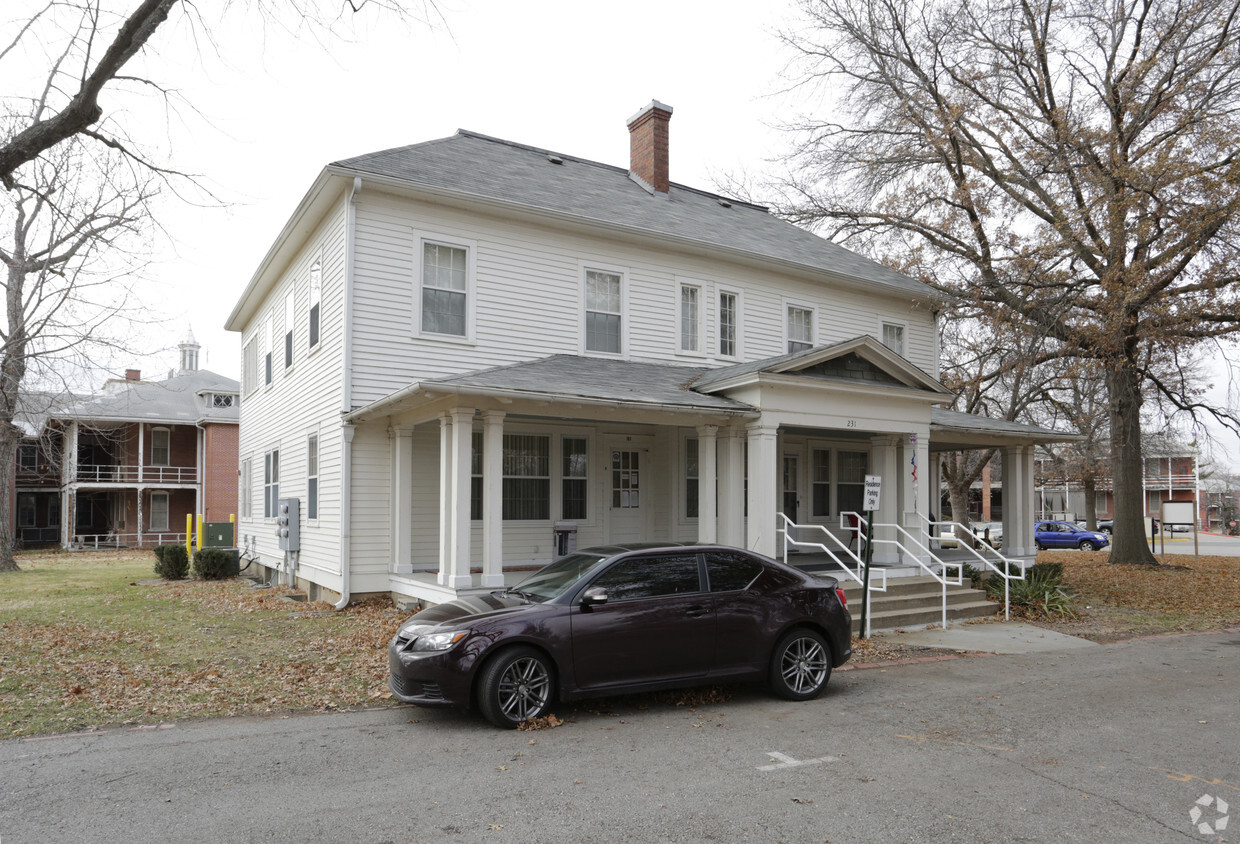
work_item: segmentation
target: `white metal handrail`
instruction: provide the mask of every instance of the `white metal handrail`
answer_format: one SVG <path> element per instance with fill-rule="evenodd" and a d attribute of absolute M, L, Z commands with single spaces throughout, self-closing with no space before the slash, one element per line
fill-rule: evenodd
<path fill-rule="evenodd" d="M 935 538 L 935 529 L 951 526 L 953 536 L 957 541 L 957 548 L 962 548 L 971 554 L 981 562 L 984 568 L 990 568 L 1004 579 L 1004 598 L 1005 620 L 1010 620 L 1010 580 L 1024 580 L 1024 568 L 1018 562 L 1007 557 L 963 524 L 952 521 L 933 521 L 923 514 L 915 514 L 924 522 L 926 534 L 931 538 Z M 986 557 L 987 551 L 994 555 L 1003 565 L 1002 569 Z M 1013 567 L 1021 573 L 1012 576 L 1011 571 Z M 974 541 L 972 543 L 964 541 L 966 537 Z"/>
<path fill-rule="evenodd" d="M 931 551 L 929 547 L 899 524 L 886 524 L 874 523 L 873 528 L 893 528 L 896 534 L 896 539 L 872 539 L 874 545 L 892 545 L 908 559 L 912 560 L 930 576 L 940 583 L 941 591 L 941 614 L 942 626 L 946 629 L 948 625 L 946 605 L 947 605 L 947 585 L 962 585 L 962 564 L 943 561 Z M 911 545 L 919 549 L 931 560 L 938 564 L 939 572 L 935 571 L 933 566 L 924 560 L 913 550 L 900 541 L 901 536 L 905 537 Z M 866 519 L 860 513 L 848 512 L 840 514 L 842 519 L 846 516 L 853 516 L 857 518 L 859 531 L 866 529 Z M 948 567 L 955 568 L 954 580 L 948 573 Z"/>
<path fill-rule="evenodd" d="M 76 467 L 74 479 L 80 483 L 161 483 L 180 484 L 197 482 L 198 471 L 196 466 L 170 466 L 148 465 L 143 466 L 119 464 L 108 465 L 96 464 L 81 464 Z"/>
<path fill-rule="evenodd" d="M 74 535 L 74 542 L 83 548 L 88 548 L 95 550 L 111 548 L 116 549 L 134 547 L 144 547 L 165 544 L 182 544 L 185 540 L 184 532 L 179 533 L 169 532 L 144 532 L 140 535 L 135 533 L 81 534 Z"/>
<path fill-rule="evenodd" d="M 822 524 L 803 525 L 794 523 L 784 513 L 776 513 L 785 525 L 781 531 L 784 537 L 784 561 L 787 562 L 789 546 L 817 549 L 829 557 L 852 579 L 864 585 L 864 574 L 865 562 L 860 553 L 865 537 L 861 534 L 857 553 L 852 552 L 848 546 Z M 848 559 L 852 560 L 856 567 L 855 572 L 829 548 L 824 543 L 804 541 L 792 538 L 791 533 L 793 529 L 798 530 L 818 530 L 835 543 Z M 887 588 L 886 571 L 880 568 L 878 572 L 881 576 L 881 585 L 876 585 L 875 581 L 871 580 L 870 592 L 885 592 Z"/>

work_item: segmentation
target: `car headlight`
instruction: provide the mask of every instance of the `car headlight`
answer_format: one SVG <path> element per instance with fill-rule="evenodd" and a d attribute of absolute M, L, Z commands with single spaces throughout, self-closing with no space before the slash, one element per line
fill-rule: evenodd
<path fill-rule="evenodd" d="M 436 632 L 418 636 L 411 644 L 407 650 L 416 652 L 439 651 L 448 649 L 468 635 L 467 629 L 454 631 Z"/>

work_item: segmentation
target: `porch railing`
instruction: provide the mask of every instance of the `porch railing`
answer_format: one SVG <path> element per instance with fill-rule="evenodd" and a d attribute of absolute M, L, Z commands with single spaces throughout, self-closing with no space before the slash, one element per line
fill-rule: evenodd
<path fill-rule="evenodd" d="M 957 586 L 961 585 L 963 568 L 961 564 L 942 560 L 930 549 L 928 534 L 924 539 L 908 531 L 903 525 L 874 523 L 874 529 L 886 529 L 894 532 L 895 538 L 872 539 L 874 546 L 885 545 L 894 547 L 904 558 L 915 563 L 931 577 L 941 584 L 941 617 L 943 629 L 948 627 L 947 610 L 947 586 L 952 585 Z M 841 513 L 841 520 L 850 517 L 854 517 L 863 536 L 867 526 L 864 514 L 853 512 Z M 955 569 L 954 577 L 948 574 L 948 568 Z"/>
<path fill-rule="evenodd" d="M 850 578 L 863 585 L 865 564 L 861 551 L 865 537 L 861 533 L 858 545 L 858 550 L 855 554 L 846 543 L 821 524 L 813 524 L 803 525 L 792 522 L 785 514 L 777 512 L 777 516 L 783 521 L 783 527 L 780 531 L 783 535 L 784 548 L 783 559 L 787 563 L 790 547 L 814 549 L 826 554 Z M 793 539 L 792 534 L 795 529 L 798 537 L 802 536 L 801 531 L 819 531 L 842 552 L 845 558 L 852 561 L 853 567 L 843 561 L 833 550 L 823 543 Z M 876 573 L 881 574 L 881 585 L 876 585 L 875 581 L 871 580 L 870 591 L 886 592 L 886 570 L 879 568 Z"/>
<path fill-rule="evenodd" d="M 111 465 L 98 465 L 89 464 L 77 466 L 76 481 L 83 483 L 120 483 L 131 484 L 140 482 L 162 484 L 188 484 L 197 482 L 198 471 L 196 466 L 179 467 L 163 466 Z"/>
<path fill-rule="evenodd" d="M 157 533 L 145 532 L 140 535 L 136 533 L 80 534 L 74 536 L 74 544 L 79 547 L 92 550 L 151 547 L 164 544 L 183 544 L 185 540 L 185 533 L 161 532 Z"/>

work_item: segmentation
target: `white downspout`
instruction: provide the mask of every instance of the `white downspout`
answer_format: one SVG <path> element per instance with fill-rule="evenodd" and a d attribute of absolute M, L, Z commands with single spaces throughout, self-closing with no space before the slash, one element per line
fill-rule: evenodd
<path fill-rule="evenodd" d="M 345 244 L 342 385 L 341 416 L 346 416 L 352 409 L 352 381 L 351 374 L 352 352 L 352 314 L 353 310 L 355 233 L 356 221 L 356 201 L 362 187 L 362 178 L 355 177 L 346 210 L 346 239 Z M 351 449 L 355 428 L 352 424 L 343 423 L 341 429 L 340 561 L 341 569 L 341 599 L 334 605 L 337 610 L 343 610 L 350 602 L 351 492 Z"/>

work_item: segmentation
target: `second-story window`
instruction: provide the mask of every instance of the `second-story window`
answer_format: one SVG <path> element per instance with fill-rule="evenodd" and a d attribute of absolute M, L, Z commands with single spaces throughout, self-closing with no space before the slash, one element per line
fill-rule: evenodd
<path fill-rule="evenodd" d="M 719 296 L 719 355 L 725 357 L 735 357 L 737 353 L 737 321 L 738 317 L 737 294 L 729 292 L 721 292 Z"/>
<path fill-rule="evenodd" d="M 295 310 L 294 295 L 291 290 L 285 297 L 285 323 L 284 346 L 284 365 L 286 369 L 292 365 L 293 361 L 293 331 L 295 323 Z"/>
<path fill-rule="evenodd" d="M 452 335 L 464 337 L 467 333 L 467 249 L 436 243 L 427 242 L 423 244 L 421 307 L 421 331 L 431 333 Z"/>
<path fill-rule="evenodd" d="M 682 352 L 701 352 L 701 308 L 700 303 L 701 291 L 699 287 L 688 285 L 680 285 L 680 342 L 679 347 Z"/>
<path fill-rule="evenodd" d="M 264 331 L 265 343 L 263 359 L 264 373 L 264 384 L 269 386 L 272 382 L 272 357 L 275 339 L 274 317 L 272 313 L 268 313 Z"/>
<path fill-rule="evenodd" d="M 620 354 L 622 350 L 622 305 L 621 278 L 619 274 L 596 270 L 586 270 L 585 319 L 586 351 L 610 354 Z"/>
<path fill-rule="evenodd" d="M 318 518 L 319 496 L 319 439 L 317 434 L 313 434 L 308 437 L 307 446 L 307 502 L 306 519 L 311 520 Z"/>
<path fill-rule="evenodd" d="M 813 313 L 811 309 L 790 305 L 787 309 L 787 353 L 794 353 L 810 349 L 813 345 Z"/>
<path fill-rule="evenodd" d="M 151 434 L 151 466 L 170 466 L 170 430 L 165 428 L 154 428 Z"/>
<path fill-rule="evenodd" d="M 321 305 L 321 264 L 316 261 L 310 270 L 309 283 L 308 345 L 312 349 L 318 346 L 320 335 Z"/>
<path fill-rule="evenodd" d="M 882 323 L 882 341 L 883 345 L 902 357 L 905 356 L 904 329 L 904 325 L 893 323 Z"/>
<path fill-rule="evenodd" d="M 23 472 L 36 472 L 38 469 L 38 450 L 36 445 L 32 444 L 23 444 L 19 446 L 19 469 Z"/>
<path fill-rule="evenodd" d="M 252 336 L 250 340 L 245 346 L 243 352 L 243 376 L 244 394 L 249 395 L 259 384 L 258 365 L 257 338 Z"/>

